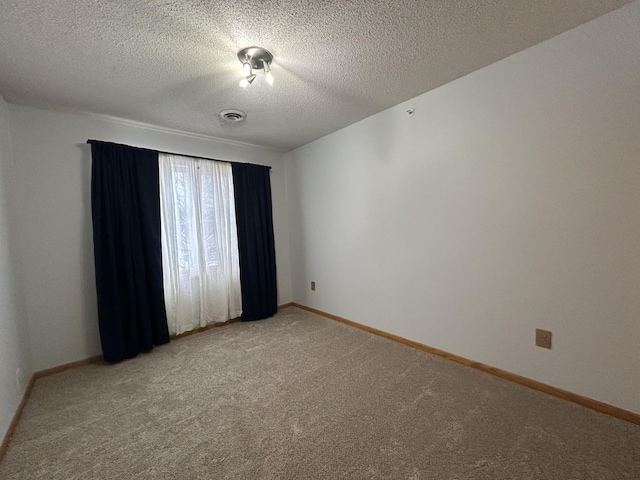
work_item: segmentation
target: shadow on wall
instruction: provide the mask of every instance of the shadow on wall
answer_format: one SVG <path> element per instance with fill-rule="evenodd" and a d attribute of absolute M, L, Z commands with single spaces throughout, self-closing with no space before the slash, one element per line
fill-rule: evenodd
<path fill-rule="evenodd" d="M 99 338 L 98 327 L 97 298 L 95 282 L 95 274 L 93 244 L 93 235 L 91 205 L 91 148 L 89 144 L 79 144 L 78 146 L 82 151 L 82 208 L 83 235 L 82 242 L 82 272 L 81 277 L 83 282 L 81 298 L 84 300 L 80 306 L 84 330 L 81 335 L 87 343 L 87 351 L 99 353 L 100 345 L 93 344 L 89 339 Z"/>

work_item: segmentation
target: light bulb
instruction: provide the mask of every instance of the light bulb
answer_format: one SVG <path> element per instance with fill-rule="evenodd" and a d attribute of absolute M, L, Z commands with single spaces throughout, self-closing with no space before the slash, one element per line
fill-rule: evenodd
<path fill-rule="evenodd" d="M 247 87 L 247 86 L 253 82 L 256 77 L 255 73 L 250 75 L 240 81 L 239 86 L 243 88 Z"/>
<path fill-rule="evenodd" d="M 243 73 L 246 78 L 252 74 L 252 69 L 251 64 L 247 61 L 243 63 Z"/>
<path fill-rule="evenodd" d="M 274 79 L 272 74 L 270 73 L 272 72 L 268 72 L 266 75 L 266 79 L 269 85 L 273 85 Z"/>

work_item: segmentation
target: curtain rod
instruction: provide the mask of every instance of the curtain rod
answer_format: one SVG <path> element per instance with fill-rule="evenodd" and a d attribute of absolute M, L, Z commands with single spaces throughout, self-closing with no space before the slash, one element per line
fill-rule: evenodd
<path fill-rule="evenodd" d="M 134 146 L 112 142 L 103 141 L 91 139 L 88 139 L 86 143 L 89 144 L 107 144 L 120 146 L 135 149 L 146 151 L 154 152 L 169 155 L 175 155 L 210 161 L 222 162 L 226 163 L 235 164 L 251 165 L 256 166 L 267 168 L 270 170 L 273 168 L 271 166 L 265 165 L 254 164 L 246 162 L 236 162 L 232 161 L 215 159 L 207 157 L 198 156 L 172 152 L 163 151 Z"/>

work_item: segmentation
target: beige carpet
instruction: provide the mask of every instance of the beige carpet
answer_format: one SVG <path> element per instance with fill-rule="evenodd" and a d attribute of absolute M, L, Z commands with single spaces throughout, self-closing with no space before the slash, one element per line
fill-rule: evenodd
<path fill-rule="evenodd" d="M 0 468 L 1 479 L 276 479 L 371 479 L 640 479 L 640 427 L 610 417 L 295 308 L 287 308 L 271 319 L 253 323 L 238 323 L 181 339 L 132 360 L 111 366 L 95 364 L 38 380 Z"/>

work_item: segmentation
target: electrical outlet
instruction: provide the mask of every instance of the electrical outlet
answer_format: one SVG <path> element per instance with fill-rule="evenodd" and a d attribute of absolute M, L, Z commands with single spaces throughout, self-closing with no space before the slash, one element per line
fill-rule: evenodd
<path fill-rule="evenodd" d="M 311 281 L 311 290 L 314 291 L 316 290 L 316 285 L 315 281 Z"/>
<path fill-rule="evenodd" d="M 536 329 L 536 346 L 544 348 L 551 349 L 552 332 L 540 329 Z"/>
<path fill-rule="evenodd" d="M 22 390 L 22 369 L 20 368 L 19 367 L 16 371 L 16 383 L 19 390 Z"/>

